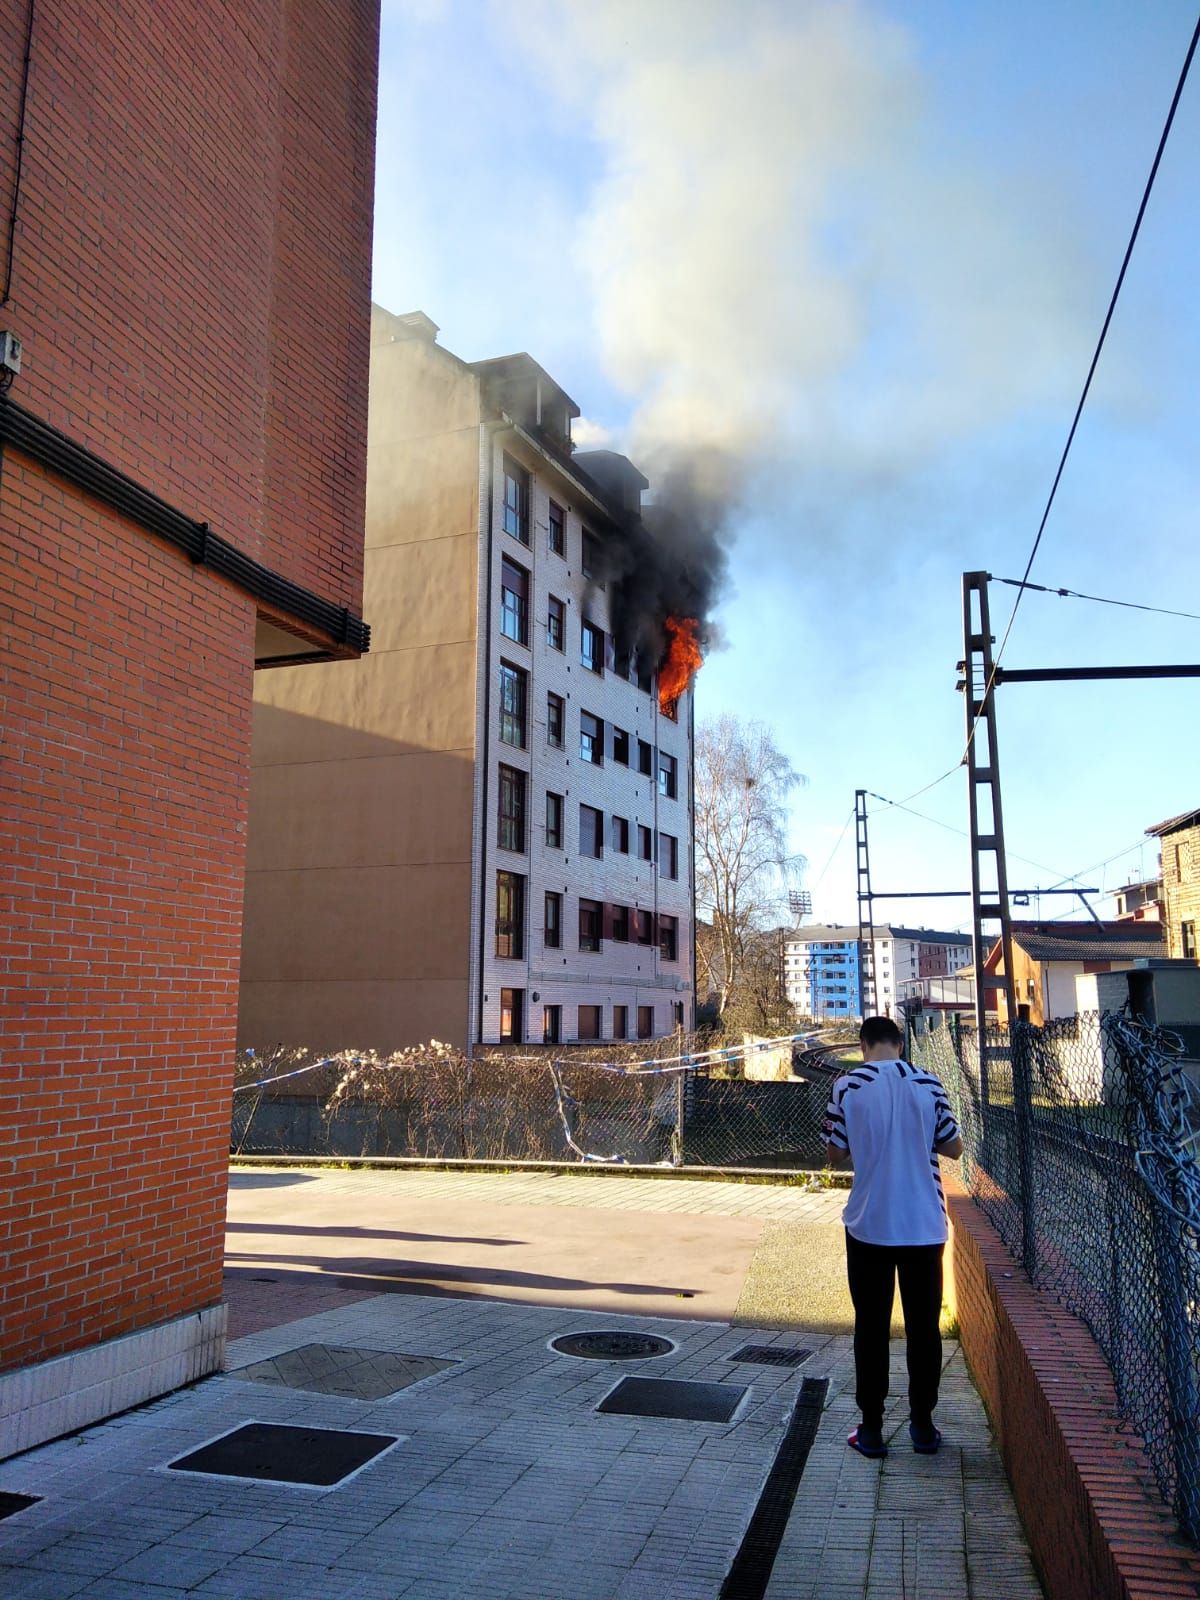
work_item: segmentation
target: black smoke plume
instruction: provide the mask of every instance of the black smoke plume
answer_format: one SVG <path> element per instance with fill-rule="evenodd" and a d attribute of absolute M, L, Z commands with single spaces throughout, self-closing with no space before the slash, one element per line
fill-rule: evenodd
<path fill-rule="evenodd" d="M 717 641 L 712 614 L 725 586 L 728 568 L 726 529 L 733 504 L 733 474 L 719 457 L 675 457 L 662 464 L 652 480 L 647 503 L 599 543 L 600 574 L 610 591 L 610 617 L 618 660 L 636 658 L 642 670 L 657 670 L 665 657 L 669 640 L 665 626 L 668 617 L 691 618 L 698 624 L 698 641 L 705 654 Z"/>

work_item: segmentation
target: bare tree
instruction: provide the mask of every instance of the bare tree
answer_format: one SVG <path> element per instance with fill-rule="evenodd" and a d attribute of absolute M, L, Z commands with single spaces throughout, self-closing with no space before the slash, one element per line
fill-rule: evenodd
<path fill-rule="evenodd" d="M 745 722 L 728 714 L 704 722 L 697 730 L 695 748 L 696 903 L 698 920 L 711 925 L 698 940 L 700 963 L 722 1016 L 751 964 L 758 934 L 778 917 L 788 881 L 803 864 L 803 858 L 787 854 L 788 795 L 803 780 L 777 746 L 770 728 L 759 722 Z"/>

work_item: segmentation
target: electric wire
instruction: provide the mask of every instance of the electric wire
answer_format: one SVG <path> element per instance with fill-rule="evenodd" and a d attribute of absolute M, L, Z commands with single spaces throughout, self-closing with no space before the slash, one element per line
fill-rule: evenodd
<path fill-rule="evenodd" d="M 831 851 L 820 874 L 814 883 L 810 892 L 814 895 L 825 877 L 837 853 L 840 848 L 855 814 L 855 810 L 852 806 L 836 842 Z"/>
<path fill-rule="evenodd" d="M 25 45 L 15 138 L 16 156 L 12 203 L 10 211 L 3 292 L 0 296 L 0 308 L 10 300 L 15 251 L 15 240 L 22 181 L 27 101 L 31 64 L 32 40 L 34 25 L 35 0 L 29 0 L 27 14 Z"/>
<path fill-rule="evenodd" d="M 1018 586 L 1018 593 L 987 681 L 979 699 L 980 709 L 972 719 L 963 754 L 959 761 L 939 777 L 904 798 L 908 801 L 930 791 L 955 773 L 967 760 L 988 696 L 994 689 L 997 672 L 1011 633 L 1041 542 L 1106 339 L 1159 168 L 1200 38 L 1200 21 L 1198 17 L 1171 102 L 1101 330 L 1023 575 Z M 970 693 L 972 688 L 968 682 L 965 692 Z"/>
<path fill-rule="evenodd" d="M 993 581 L 1026 590 L 1030 590 L 1060 597 L 1069 597 L 1162 615 L 1200 621 L 1200 614 L 1191 613 L 1111 598 L 1091 595 L 1064 588 L 1059 588 L 1008 578 L 998 578 Z"/>

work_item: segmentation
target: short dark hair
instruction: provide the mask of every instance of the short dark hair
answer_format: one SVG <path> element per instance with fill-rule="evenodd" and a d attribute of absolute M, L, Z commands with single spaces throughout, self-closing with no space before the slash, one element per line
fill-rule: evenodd
<path fill-rule="evenodd" d="M 862 1045 L 869 1047 L 883 1044 L 903 1046 L 904 1041 L 902 1032 L 894 1020 L 883 1016 L 865 1017 L 861 1026 L 859 1038 Z"/>

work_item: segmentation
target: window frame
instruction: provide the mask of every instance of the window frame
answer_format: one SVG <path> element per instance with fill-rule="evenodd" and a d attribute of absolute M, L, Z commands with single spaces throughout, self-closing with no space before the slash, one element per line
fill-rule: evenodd
<path fill-rule="evenodd" d="M 531 583 L 531 574 L 518 563 L 505 556 L 501 560 L 501 598 L 499 624 L 502 637 L 525 648 L 529 648 L 529 598 Z M 516 574 L 516 586 L 509 580 L 512 574 Z"/>
<path fill-rule="evenodd" d="M 561 1019 L 562 1007 L 558 1004 L 544 1005 L 543 1012 L 543 1044 L 556 1044 L 561 1042 Z"/>
<path fill-rule="evenodd" d="M 565 556 L 566 548 L 566 509 L 551 499 L 548 510 L 548 548 L 550 552 L 560 556 Z M 555 535 L 556 527 L 558 534 L 557 541 Z"/>
<path fill-rule="evenodd" d="M 677 798 L 678 786 L 678 759 L 660 750 L 658 754 L 657 769 L 657 786 L 660 797 L 671 799 Z"/>
<path fill-rule="evenodd" d="M 548 646 L 561 653 L 565 653 L 566 606 L 565 602 L 551 594 L 548 598 L 546 635 Z"/>
<path fill-rule="evenodd" d="M 529 673 L 517 664 L 502 658 L 500 663 L 499 728 L 499 741 L 517 749 L 526 749 L 528 744 L 528 695 Z M 515 686 L 518 705 L 510 710 L 506 705 L 505 685 L 510 678 Z M 516 729 L 520 735 L 519 740 L 509 737 L 505 728 Z"/>
<path fill-rule="evenodd" d="M 547 891 L 544 896 L 543 939 L 544 949 L 562 949 L 562 927 L 563 895 L 560 891 Z M 551 913 L 552 905 L 554 909 L 553 917 Z"/>
<path fill-rule="evenodd" d="M 606 633 L 595 624 L 586 620 L 581 620 L 580 664 L 586 670 L 603 677 Z"/>
<path fill-rule="evenodd" d="M 638 856 L 640 860 L 653 863 L 654 859 L 653 844 L 653 830 L 645 825 L 638 824 L 638 841 L 639 847 Z"/>
<path fill-rule="evenodd" d="M 604 720 L 589 712 L 580 710 L 580 759 L 594 766 L 603 766 L 604 754 Z M 594 725 L 594 732 L 589 732 L 586 726 L 588 722 Z M 585 739 L 590 741 L 585 748 Z"/>
<path fill-rule="evenodd" d="M 628 1006 L 614 1004 L 613 1009 L 612 1038 L 616 1040 L 628 1040 Z"/>
<path fill-rule="evenodd" d="M 604 859 L 604 827 L 605 813 L 600 809 L 581 802 L 579 806 L 579 846 L 578 853 L 581 858 L 599 860 Z M 587 848 L 588 840 L 595 848 Z M 585 818 L 589 819 L 585 831 Z"/>
<path fill-rule="evenodd" d="M 501 526 L 503 531 L 528 549 L 530 543 L 529 532 L 529 517 L 532 481 L 530 471 L 507 452 L 503 452 L 501 492 Z M 511 497 L 509 490 L 511 483 L 515 492 Z"/>
<path fill-rule="evenodd" d="M 547 848 L 564 849 L 565 805 L 565 796 L 557 792 L 547 790 L 546 794 L 545 823 L 545 840 Z"/>
<path fill-rule="evenodd" d="M 526 899 L 526 876 L 498 868 L 496 877 L 495 930 L 495 958 L 503 960 L 523 960 L 525 947 Z M 501 914 L 502 892 L 507 888 L 513 897 L 510 915 L 505 917 Z M 501 949 L 502 942 L 508 943 L 508 949 Z M 501 930 L 507 926 L 507 932 Z"/>
<path fill-rule="evenodd" d="M 524 854 L 526 850 L 526 838 L 528 775 L 522 770 L 501 762 L 498 777 L 498 805 L 497 848 L 519 854 Z M 515 803 L 506 809 L 506 793 L 510 800 L 515 796 Z M 507 823 L 511 831 L 509 839 L 504 836 Z"/>
<path fill-rule="evenodd" d="M 566 702 L 564 697 L 552 691 L 547 691 L 546 722 L 547 742 L 552 748 L 563 749 L 565 742 L 565 718 Z"/>
<path fill-rule="evenodd" d="M 628 767 L 630 762 L 630 736 L 627 730 L 620 728 L 613 724 L 611 730 L 612 759 L 614 763 Z"/>
<path fill-rule="evenodd" d="M 637 1036 L 639 1040 L 654 1038 L 654 1013 L 655 1009 L 653 1005 L 637 1005 Z M 643 1028 L 643 1021 L 645 1017 L 647 1020 Z"/>
<path fill-rule="evenodd" d="M 658 837 L 658 864 L 660 876 L 670 881 L 678 881 L 679 842 L 678 837 L 660 829 Z M 664 845 L 668 846 L 666 864 L 663 859 Z"/>
<path fill-rule="evenodd" d="M 590 953 L 601 953 L 603 944 L 603 903 L 580 896 L 578 904 L 578 929 L 579 951 Z M 585 917 L 589 923 L 589 931 L 585 932 Z M 594 932 L 590 927 L 594 923 Z"/>
<path fill-rule="evenodd" d="M 603 1039 L 603 1005 L 577 1004 L 577 1026 L 576 1037 L 578 1042 L 597 1042 Z M 584 1032 L 584 1012 L 591 1013 L 590 1021 L 594 1021 L 595 1032 Z"/>
<path fill-rule="evenodd" d="M 653 777 L 654 773 L 654 749 L 652 745 L 638 738 L 638 771 L 640 775 Z"/>
<path fill-rule="evenodd" d="M 610 830 L 611 846 L 614 854 L 629 855 L 629 820 L 614 813 L 610 818 Z"/>

